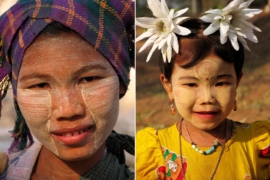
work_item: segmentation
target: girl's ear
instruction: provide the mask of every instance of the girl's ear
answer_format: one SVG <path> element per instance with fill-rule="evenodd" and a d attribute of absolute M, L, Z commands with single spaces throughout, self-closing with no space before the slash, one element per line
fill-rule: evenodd
<path fill-rule="evenodd" d="M 237 86 L 236 86 L 237 88 L 243 75 L 243 73 L 242 71 L 240 75 L 237 79 Z"/>
<path fill-rule="evenodd" d="M 160 80 L 168 95 L 171 102 L 174 98 L 172 89 L 172 85 L 170 81 L 166 78 L 164 74 L 161 74 L 160 76 Z"/>

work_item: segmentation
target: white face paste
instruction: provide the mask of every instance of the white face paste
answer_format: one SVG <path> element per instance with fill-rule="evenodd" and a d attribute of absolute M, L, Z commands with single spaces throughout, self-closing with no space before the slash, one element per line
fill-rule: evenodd
<path fill-rule="evenodd" d="M 34 42 L 26 51 L 18 78 L 17 100 L 22 113 L 31 131 L 38 140 L 47 148 L 60 158 L 66 160 L 78 160 L 88 158 L 95 154 L 107 138 L 117 121 L 119 109 L 119 81 L 116 73 L 108 61 L 91 45 L 82 39 L 79 35 L 63 33 L 54 37 L 39 36 Z M 68 146 L 53 137 L 51 132 L 68 128 L 75 128 L 86 125 L 95 126 L 90 134 L 80 145 L 72 146 Z"/>
<path fill-rule="evenodd" d="M 199 63 L 191 68 L 185 69 L 176 64 L 174 68 L 171 80 L 172 88 L 171 95 L 174 99 L 177 109 L 181 116 L 186 120 L 190 121 L 193 125 L 199 129 L 212 129 L 219 125 L 224 119 L 224 118 L 228 116 L 232 109 L 234 102 L 236 94 L 237 83 L 236 79 L 236 74 L 232 63 L 228 63 L 224 61 L 217 56 L 211 54 L 204 59 Z M 195 112 L 208 112 L 210 111 L 219 113 L 213 118 L 203 119 L 197 116 Z"/>

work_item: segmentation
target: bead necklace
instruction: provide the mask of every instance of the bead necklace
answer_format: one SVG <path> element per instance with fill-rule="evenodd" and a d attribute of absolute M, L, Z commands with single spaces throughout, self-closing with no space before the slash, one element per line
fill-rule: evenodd
<path fill-rule="evenodd" d="M 180 123 L 179 133 L 179 137 L 180 151 L 180 157 L 182 169 L 182 177 L 186 180 L 185 175 L 183 164 L 182 149 L 181 137 L 182 135 L 182 126 L 183 118 Z M 219 153 L 218 159 L 212 174 L 210 178 L 210 180 L 212 180 L 215 174 L 219 164 L 225 148 L 225 145 L 221 142 L 218 139 L 218 141 L 221 145 L 222 149 L 221 147 L 220 155 Z M 224 138 L 226 141 L 227 129 L 227 119 L 225 119 L 225 133 Z"/>
<path fill-rule="evenodd" d="M 224 125 L 226 121 L 226 119 L 222 126 L 219 133 L 218 138 L 214 140 L 214 143 L 212 147 L 208 150 L 204 151 L 198 148 L 196 144 L 192 141 L 190 134 L 186 126 L 186 124 L 184 121 L 184 125 L 189 137 L 189 140 L 190 138 L 192 148 L 196 150 L 198 152 L 205 155 L 208 155 L 214 152 L 218 145 L 220 135 L 222 131 Z"/>

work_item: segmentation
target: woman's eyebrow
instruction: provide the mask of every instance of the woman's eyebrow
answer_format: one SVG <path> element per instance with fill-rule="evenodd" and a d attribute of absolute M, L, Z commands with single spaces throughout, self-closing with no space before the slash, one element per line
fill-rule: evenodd
<path fill-rule="evenodd" d="M 75 71 L 71 74 L 75 76 L 80 76 L 82 74 L 88 72 L 92 70 L 108 70 L 108 67 L 104 66 L 106 65 L 99 64 L 95 63 L 97 64 L 92 64 L 84 66 L 83 66 Z M 50 77 L 50 73 L 46 73 L 34 72 L 36 73 L 32 73 L 25 75 L 24 75 L 20 78 L 19 79 L 20 81 L 24 81 L 30 79 L 49 79 Z M 58 69 L 61 70 L 61 69 L 62 68 Z"/>
<path fill-rule="evenodd" d="M 100 70 L 104 71 L 108 70 L 108 67 L 104 65 L 99 63 L 94 63 L 96 64 L 91 64 L 84 66 L 83 66 L 75 71 L 74 73 L 71 73 L 75 76 L 79 76 L 84 73 L 88 72 L 92 70 L 98 71 Z"/>

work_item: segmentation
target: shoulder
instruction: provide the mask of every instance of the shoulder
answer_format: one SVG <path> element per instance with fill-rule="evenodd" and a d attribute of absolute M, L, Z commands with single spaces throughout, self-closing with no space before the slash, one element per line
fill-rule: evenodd
<path fill-rule="evenodd" d="M 236 130 L 239 135 L 252 140 L 251 142 L 255 143 L 256 148 L 257 150 L 261 150 L 265 148 L 269 147 L 270 141 L 270 135 L 269 137 L 270 131 L 270 121 L 257 121 L 249 124 L 245 123 L 234 122 L 234 127 L 235 125 Z"/>
<path fill-rule="evenodd" d="M 8 167 L 5 173 L 1 176 L 0 175 L 0 179 L 6 179 L 23 180 L 29 179 L 37 158 L 42 146 L 40 143 L 35 143 L 28 148 L 22 151 L 16 152 L 18 153 L 13 153 L 8 156 L 9 161 L 8 163 Z M 16 174 L 20 172 L 20 176 L 19 179 L 18 178 L 18 174 Z"/>
<path fill-rule="evenodd" d="M 158 142 L 163 139 L 165 138 L 169 138 L 171 136 L 175 136 L 176 133 L 178 133 L 177 129 L 175 124 L 172 126 L 164 129 L 158 130 L 151 127 L 148 127 L 137 132 L 136 139 L 137 143 L 138 141 L 142 142 L 149 141 L 154 142 Z"/>

